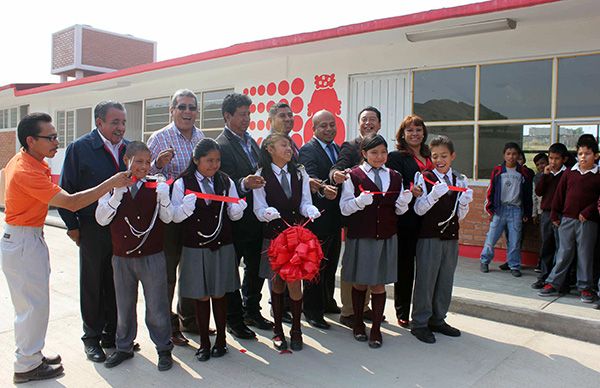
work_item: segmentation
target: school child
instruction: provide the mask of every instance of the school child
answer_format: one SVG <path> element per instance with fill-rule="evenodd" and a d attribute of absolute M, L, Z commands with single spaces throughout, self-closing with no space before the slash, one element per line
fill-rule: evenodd
<path fill-rule="evenodd" d="M 179 269 L 179 297 L 194 299 L 196 308 L 196 319 L 200 334 L 200 346 L 196 353 L 196 357 L 200 362 L 224 356 L 227 352 L 225 328 L 226 324 L 227 306 L 225 294 L 240 289 L 240 284 L 237 261 L 234 248 L 231 222 L 241 219 L 247 205 L 244 200 L 237 203 L 198 198 L 195 193 L 200 193 L 239 198 L 234 182 L 224 172 L 220 171 L 220 147 L 214 139 L 204 138 L 195 146 L 192 158 L 188 166 L 174 184 L 172 198 L 174 209 L 173 222 L 182 223 L 183 244 Z M 209 324 L 211 312 L 211 300 L 217 335 L 212 351 L 209 335 Z"/>
<path fill-rule="evenodd" d="M 153 182 L 154 188 L 146 179 L 152 159 L 150 151 L 144 143 L 134 140 L 127 145 L 124 160 L 136 182 L 129 188 L 116 188 L 99 200 L 95 215 L 97 222 L 103 226 L 110 224 L 113 252 L 112 262 L 117 311 L 116 351 L 107 358 L 104 366 L 111 368 L 134 356 L 134 340 L 137 334 L 137 321 L 136 306 L 138 298 L 138 283 L 142 284 L 146 306 L 146 325 L 158 352 L 158 371 L 165 371 L 172 367 L 171 351 L 173 347 L 171 340 L 171 327 L 168 300 L 166 269 L 166 260 L 163 250 L 163 225 L 172 221 L 173 212 L 169 196 L 169 186 L 164 182 Z"/>
<path fill-rule="evenodd" d="M 447 136 L 438 136 L 430 141 L 431 158 L 435 168 L 431 170 L 426 170 L 415 177 L 415 184 L 422 188 L 423 193 L 414 203 L 415 214 L 422 216 L 416 255 L 416 276 L 414 292 L 411 333 L 422 342 L 433 343 L 437 340 L 432 332 L 438 332 L 448 336 L 459 337 L 461 332 L 444 321 L 451 301 L 454 273 L 457 265 L 458 255 L 459 222 L 467 215 L 470 203 L 473 199 L 473 191 L 467 187 L 468 183 L 464 175 L 458 175 L 451 167 L 456 156 L 453 143 Z M 449 186 L 466 188 L 465 192 L 450 190 Z"/>
<path fill-rule="evenodd" d="M 527 222 L 532 213 L 532 176 L 517 161 L 522 151 L 518 144 L 511 142 L 505 144 L 503 151 L 504 162 L 493 169 L 487 194 L 485 209 L 492 218 L 480 259 L 480 270 L 484 273 L 489 272 L 489 264 L 494 258 L 494 247 L 504 230 L 507 229 L 507 260 L 508 268 L 502 268 L 510 269 L 512 276 L 521 277 L 521 260 L 520 243 L 523 222 Z"/>
<path fill-rule="evenodd" d="M 341 214 L 347 217 L 347 238 L 342 263 L 341 279 L 352 284 L 352 303 L 354 315 L 353 334 L 356 340 L 362 342 L 368 341 L 369 347 L 378 349 L 382 344 L 382 337 L 380 329 L 386 300 L 385 284 L 394 283 L 397 279 L 397 217 L 407 211 L 413 194 L 408 190 L 404 190 L 401 175 L 385 166 L 388 154 L 386 141 L 381 135 L 371 134 L 364 137 L 360 146 L 363 162 L 349 172 L 349 178 L 343 183 L 340 204 Z M 363 320 L 364 302 L 367 289 L 371 291 L 371 307 L 373 314 L 371 330 L 368 338 Z"/>
<path fill-rule="evenodd" d="M 533 178 L 533 192 L 532 199 L 533 203 L 532 208 L 533 213 L 532 216 L 532 220 L 534 225 L 538 225 L 539 223 L 542 212 L 540 205 L 541 205 L 541 196 L 536 195 L 535 188 L 540 179 L 543 174 L 545 168 L 548 164 L 548 157 L 546 153 L 542 152 L 536 154 L 533 160 L 536 167 L 536 173 Z M 536 267 L 534 269 L 535 272 L 540 273 L 541 271 L 541 247 L 540 249 L 540 253 Z M 522 236 L 521 246 L 522 246 L 523 238 Z"/>
<path fill-rule="evenodd" d="M 272 342 L 275 348 L 280 351 L 287 350 L 288 346 L 282 329 L 282 319 L 284 304 L 284 293 L 286 286 L 289 292 L 292 321 L 290 336 L 290 349 L 298 351 L 303 349 L 303 342 L 300 322 L 302 310 L 302 280 L 286 282 L 272 272 L 267 253 L 271 241 L 289 225 L 295 225 L 300 223 L 306 218 L 315 219 L 320 216 L 320 212 L 312 203 L 309 181 L 309 177 L 304 168 L 292 159 L 293 152 L 290 138 L 286 135 L 279 133 L 273 133 L 265 138 L 261 146 L 258 175 L 262 176 L 265 180 L 264 187 L 253 190 L 254 212 L 258 220 L 266 223 L 264 230 L 263 252 L 260 265 L 259 275 L 266 279 L 272 279 L 271 294 L 271 300 L 274 322 Z"/>
<path fill-rule="evenodd" d="M 553 226 L 550 217 L 552 203 L 557 186 L 566 168 L 564 164 L 568 159 L 569 155 L 568 151 L 565 145 L 561 143 L 553 143 L 548 150 L 548 164 L 545 166 L 541 175 L 535 182 L 535 196 L 541 197 L 540 204 L 541 214 L 539 219 L 541 240 L 540 257 L 540 273 L 536 281 L 530 286 L 535 289 L 540 289 L 544 287 L 546 279 L 553 267 L 555 254 L 558 247 L 558 229 Z"/>
<path fill-rule="evenodd" d="M 593 264 L 594 250 L 597 237 L 599 216 L 597 206 L 600 193 L 600 178 L 599 167 L 596 163 L 598 156 L 598 143 L 594 140 L 586 138 L 580 138 L 577 144 L 577 153 L 578 163 L 564 172 L 558 184 L 552 204 L 551 217 L 552 223 L 558 227 L 559 245 L 554 266 L 546 281 L 546 285 L 537 295 L 544 296 L 557 296 L 563 284 L 577 249 L 577 287 L 580 292 L 580 300 L 585 303 L 592 303 L 596 299 L 593 290 Z"/>

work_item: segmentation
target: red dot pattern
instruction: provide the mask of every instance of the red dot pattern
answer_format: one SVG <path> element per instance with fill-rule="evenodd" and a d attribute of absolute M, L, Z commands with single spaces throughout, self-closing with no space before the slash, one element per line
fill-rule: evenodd
<path fill-rule="evenodd" d="M 292 82 L 291 89 L 293 94 L 297 95 L 301 94 L 304 90 L 304 81 L 300 78 L 295 78 Z"/>
<path fill-rule="evenodd" d="M 278 87 L 279 94 L 284 95 L 288 93 L 289 89 L 289 83 L 285 80 L 281 80 Z"/>
<path fill-rule="evenodd" d="M 275 83 L 274 82 L 270 82 L 267 87 L 267 93 L 269 96 L 273 96 L 276 92 L 277 88 Z"/>
<path fill-rule="evenodd" d="M 259 87 L 258 85 L 257 92 L 258 90 L 258 95 L 260 96 L 264 95 L 265 91 L 265 87 L 264 85 L 260 85 Z"/>
<path fill-rule="evenodd" d="M 304 106 L 304 105 L 303 101 L 301 97 L 294 97 L 291 102 L 290 106 L 293 113 L 298 114 L 301 112 Z"/>
<path fill-rule="evenodd" d="M 263 120 L 259 120 L 257 123 L 257 127 L 259 131 L 261 131 L 265 128 L 265 124 Z"/>
<path fill-rule="evenodd" d="M 258 104 L 257 109 L 259 113 L 263 113 L 265 111 L 265 107 L 264 102 L 263 104 L 262 102 Z"/>

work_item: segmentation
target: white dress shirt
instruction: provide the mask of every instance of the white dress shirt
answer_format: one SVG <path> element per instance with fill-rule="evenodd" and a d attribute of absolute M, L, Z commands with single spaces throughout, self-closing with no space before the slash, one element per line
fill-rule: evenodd
<path fill-rule="evenodd" d="M 584 175 L 589 172 L 593 174 L 595 174 L 598 172 L 599 168 L 600 167 L 596 164 L 594 164 L 594 167 L 588 170 L 582 171 L 579 166 L 579 165 L 578 161 L 570 170 L 577 171 L 581 174 Z"/>
<path fill-rule="evenodd" d="M 414 210 L 416 214 L 422 216 L 434 206 L 439 200 L 435 200 L 428 195 L 427 189 L 423 175 L 417 172 L 415 179 L 415 185 L 420 186 L 423 191 L 422 195 L 416 199 L 414 206 Z M 458 217 L 460 221 L 465 218 L 469 210 L 469 205 L 458 204 Z M 448 177 L 450 182 L 452 182 L 452 168 L 450 168 L 446 174 L 442 174 L 435 169 L 433 171 L 440 182 L 445 182 L 444 176 Z M 462 179 L 459 177 L 456 182 L 456 186 L 466 188 L 468 187 L 468 183 L 466 179 Z M 459 197 L 462 193 L 458 193 Z M 450 191 L 449 192 L 443 195 L 447 195 Z"/>
<path fill-rule="evenodd" d="M 351 178 L 347 178 L 342 185 L 342 190 L 340 198 L 340 205 L 341 215 L 348 216 L 358 211 L 363 210 L 355 201 L 355 188 Z M 381 191 L 384 192 L 388 191 L 390 184 L 390 170 L 385 166 L 381 166 L 379 174 L 382 185 Z M 375 174 L 371 165 L 366 162 L 364 162 L 358 167 L 364 171 L 369 179 L 374 182 L 375 180 Z M 405 212 L 399 208 L 397 200 L 396 203 L 395 212 L 398 216 Z M 404 190 L 402 183 L 400 192 Z"/>
<path fill-rule="evenodd" d="M 113 219 L 117 212 L 117 209 L 115 209 L 108 203 L 113 193 L 109 192 L 103 196 L 99 199 L 98 204 L 95 215 L 97 221 L 99 225 L 104 226 L 108 225 Z M 166 224 L 170 223 L 173 219 L 173 208 L 170 203 L 168 206 L 160 206 L 159 212 L 159 216 L 162 221 Z M 139 190 L 146 181 L 147 180 L 143 179 L 136 182 L 135 184 Z M 128 190 L 131 192 L 132 185 Z"/>
<path fill-rule="evenodd" d="M 123 143 L 123 140 L 116 144 L 113 144 L 107 139 L 103 136 L 100 130 L 98 130 L 98 133 L 102 140 L 104 144 L 111 153 L 113 156 L 116 163 L 118 164 L 119 160 L 119 152 L 120 148 Z"/>
<path fill-rule="evenodd" d="M 300 208 L 299 210 L 301 215 L 305 217 L 309 217 L 307 210 L 309 206 L 312 206 L 312 201 L 309 182 L 309 177 L 304 168 L 300 167 L 298 170 L 301 175 L 302 192 L 301 197 Z M 270 207 L 266 200 L 266 194 L 264 187 L 253 190 L 254 212 L 258 220 L 262 222 L 269 222 L 264 216 L 266 208 Z M 291 189 L 292 187 L 292 183 L 290 175 L 287 170 L 287 164 L 281 168 L 272 163 L 271 164 L 271 169 L 281 185 L 282 171 L 288 174 L 288 179 Z M 262 170 L 257 171 L 257 175 L 262 176 Z"/>
<path fill-rule="evenodd" d="M 173 207 L 173 222 L 180 223 L 191 215 L 184 212 L 182 206 L 183 202 L 183 198 L 185 195 L 185 188 L 183 178 L 181 178 L 174 182 L 173 190 L 171 200 Z M 242 218 L 243 214 L 243 211 L 238 211 L 241 203 L 232 203 L 226 202 L 228 216 L 232 221 L 236 221 Z M 228 193 L 214 193 L 217 195 L 225 195 L 230 197 L 239 198 L 234 182 L 229 177 L 229 189 Z M 204 194 L 202 183 L 204 177 L 196 170 L 195 177 L 201 190 Z M 214 192 L 214 185 L 212 176 L 209 183 Z M 208 200 L 204 200 L 208 203 Z"/>

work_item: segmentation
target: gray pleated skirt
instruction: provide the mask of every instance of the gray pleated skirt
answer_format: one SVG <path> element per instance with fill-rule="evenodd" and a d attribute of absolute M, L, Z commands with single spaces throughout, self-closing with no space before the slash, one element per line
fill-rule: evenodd
<path fill-rule="evenodd" d="M 344 253 L 342 260 L 341 279 L 347 282 L 366 285 L 376 285 L 393 283 L 397 281 L 397 236 L 395 235 L 385 240 L 367 239 L 347 239 L 345 244 Z"/>
<path fill-rule="evenodd" d="M 261 254 L 261 260 L 259 270 L 259 277 L 266 279 L 272 279 L 275 275 L 271 268 L 268 255 L 268 249 L 272 240 L 268 239 L 263 239 Z"/>
<path fill-rule="evenodd" d="M 211 296 L 221 296 L 228 292 L 234 291 L 240 288 L 240 282 L 235 250 L 233 244 L 229 244 L 213 251 L 207 248 L 197 248 L 183 247 L 181 258 L 179 265 L 179 296 L 187 298 L 196 299 Z"/>

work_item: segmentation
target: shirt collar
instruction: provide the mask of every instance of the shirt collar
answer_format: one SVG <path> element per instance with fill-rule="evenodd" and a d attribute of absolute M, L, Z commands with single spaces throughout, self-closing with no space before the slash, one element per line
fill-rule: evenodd
<path fill-rule="evenodd" d="M 287 164 L 283 166 L 283 168 L 278 167 L 278 166 L 273 163 L 271 163 L 271 167 L 273 172 L 277 175 L 281 175 L 281 172 L 284 171 L 287 173 L 288 172 L 288 168 Z"/>
<path fill-rule="evenodd" d="M 440 182 L 445 182 L 444 177 L 444 176 L 448 176 L 448 177 L 451 183 L 452 181 L 452 168 L 449 168 L 448 172 L 445 174 L 440 173 L 437 169 L 433 169 L 434 174 L 437 176 Z"/>
<path fill-rule="evenodd" d="M 573 171 L 577 171 L 583 175 L 589 172 L 596 174 L 598 171 L 599 166 L 596 163 L 593 168 L 584 172 L 581 171 L 579 167 L 579 163 L 576 163 L 572 168 Z"/>
<path fill-rule="evenodd" d="M 316 137 L 315 136 L 316 141 L 320 144 L 323 149 L 326 150 L 327 146 L 333 143 L 326 143 L 322 141 Z"/>
<path fill-rule="evenodd" d="M 560 170 L 556 172 L 550 171 L 554 176 L 556 176 L 562 172 L 566 170 L 566 166 L 564 164 L 562 165 Z"/>
<path fill-rule="evenodd" d="M 212 183 L 213 177 L 205 177 L 198 171 L 196 169 L 195 174 L 195 176 L 199 182 L 203 181 L 206 178 L 207 178 L 210 183 Z"/>
<path fill-rule="evenodd" d="M 185 138 L 181 132 L 176 125 L 174 121 L 171 124 L 171 129 L 173 133 L 180 136 Z M 198 131 L 194 124 L 194 126 L 192 128 L 192 134 L 191 138 L 193 139 L 196 135 Z"/>
<path fill-rule="evenodd" d="M 363 162 L 362 166 L 365 171 L 365 172 L 370 173 L 373 168 L 367 161 Z M 387 172 L 388 170 L 386 166 L 384 164 L 381 168 L 380 166 L 380 170 L 383 171 Z"/>
<path fill-rule="evenodd" d="M 26 161 L 28 163 L 42 166 L 45 170 L 50 171 L 49 165 L 47 164 L 45 160 L 40 161 L 35 158 L 30 154 L 23 148 L 20 149 L 22 159 L 23 157 Z"/>
<path fill-rule="evenodd" d="M 246 142 L 248 141 L 248 137 L 250 137 L 250 136 L 247 131 L 244 132 L 244 136 L 243 138 L 237 134 L 232 130 L 229 127 L 225 126 L 225 129 L 232 133 L 237 139 L 241 141 Z"/>
<path fill-rule="evenodd" d="M 98 128 L 98 134 L 102 140 L 105 145 L 110 148 L 118 149 L 121 145 L 123 143 L 123 139 L 121 139 L 119 143 L 115 144 L 112 143 L 102 135 L 101 131 Z"/>

